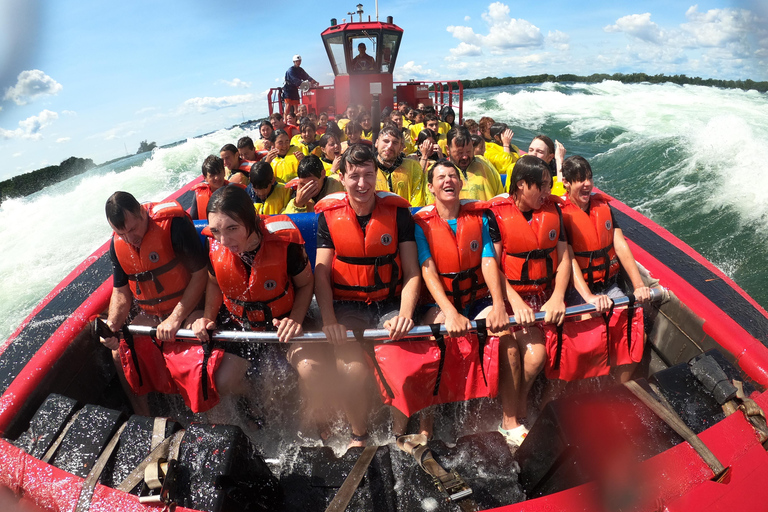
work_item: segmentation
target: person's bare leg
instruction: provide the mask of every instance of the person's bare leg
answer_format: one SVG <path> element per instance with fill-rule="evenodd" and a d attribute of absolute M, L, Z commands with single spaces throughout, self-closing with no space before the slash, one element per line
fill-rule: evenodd
<path fill-rule="evenodd" d="M 505 335 L 500 338 L 499 347 L 499 391 L 502 407 L 502 428 L 509 430 L 519 426 L 518 415 L 518 405 L 521 387 L 521 359 L 517 341 L 512 337 L 515 335 Z"/>
<path fill-rule="evenodd" d="M 361 437 L 368 434 L 368 415 L 370 407 L 367 385 L 367 380 L 370 373 L 362 347 L 356 342 L 350 342 L 343 345 L 335 346 L 337 370 L 342 381 L 343 389 L 343 402 L 346 415 L 354 436 Z M 352 438 L 348 447 L 365 446 L 366 442 Z"/>
<path fill-rule="evenodd" d="M 321 438 L 329 437 L 330 433 L 325 431 L 337 406 L 332 402 L 331 398 L 337 396 L 335 369 L 330 347 L 317 344 L 296 344 L 289 350 L 288 361 L 296 370 L 299 375 L 299 387 L 302 400 L 302 429 L 317 429 Z"/>
<path fill-rule="evenodd" d="M 534 326 L 517 331 L 513 335 L 516 341 L 522 362 L 521 383 L 519 390 L 517 409 L 517 419 L 520 421 L 527 416 L 528 404 L 528 396 L 537 375 L 540 373 L 544 366 L 546 358 L 546 349 L 543 334 L 539 328 Z"/>

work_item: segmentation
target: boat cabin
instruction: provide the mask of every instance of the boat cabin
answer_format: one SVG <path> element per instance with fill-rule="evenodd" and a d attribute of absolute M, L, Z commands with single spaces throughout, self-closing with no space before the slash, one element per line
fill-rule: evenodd
<path fill-rule="evenodd" d="M 420 81 L 394 82 L 393 75 L 404 30 L 395 24 L 392 16 L 388 16 L 384 23 L 370 18 L 364 22 L 362 4 L 358 4 L 356 13 L 349 13 L 353 17 L 348 21 L 344 18 L 340 24 L 337 18 L 331 18 L 329 27 L 320 34 L 334 75 L 334 85 L 322 85 L 314 88 L 300 87 L 301 103 L 307 105 L 309 112 L 326 112 L 330 115 L 337 116 L 344 112 L 349 104 L 361 105 L 373 111 L 374 115 L 387 105 L 394 106 L 399 101 L 405 101 L 414 108 L 420 103 L 439 109 L 447 105 L 455 108 L 459 123 L 463 118 L 463 89 L 460 81 Z M 270 114 L 276 111 L 283 112 L 283 105 L 280 99 L 281 88 L 272 88 L 269 93 L 268 101 Z M 357 13 L 358 21 L 353 19 Z"/>

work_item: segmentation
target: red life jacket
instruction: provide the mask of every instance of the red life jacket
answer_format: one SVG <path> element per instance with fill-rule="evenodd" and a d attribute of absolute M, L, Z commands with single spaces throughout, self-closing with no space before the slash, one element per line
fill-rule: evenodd
<path fill-rule="evenodd" d="M 422 229 L 426 238 L 442 284 L 447 296 L 451 298 L 456 309 L 460 311 L 477 299 L 489 295 L 482 272 L 482 250 L 483 210 L 487 207 L 486 203 L 480 201 L 462 200 L 460 212 L 457 218 L 457 229 L 455 234 L 446 221 L 440 217 L 434 205 L 424 207 L 415 214 L 414 220 Z"/>
<path fill-rule="evenodd" d="M 369 361 L 373 366 L 382 400 L 409 416 L 422 409 L 434 404 L 449 403 L 483 397 L 495 397 L 498 391 L 499 338 L 495 336 L 486 336 L 482 330 L 482 335 L 472 332 L 466 336 L 455 338 L 437 336 L 435 340 L 398 342 L 375 345 L 369 354 Z"/>
<path fill-rule="evenodd" d="M 193 187 L 195 194 L 195 199 L 197 206 L 198 219 L 192 219 L 195 220 L 203 220 L 207 219 L 207 206 L 213 191 L 211 191 L 210 186 L 207 182 L 201 182 Z M 223 187 L 229 184 L 229 180 L 224 180 Z"/>
<path fill-rule="evenodd" d="M 291 277 L 286 273 L 287 250 L 290 243 L 304 244 L 303 239 L 298 229 L 285 214 L 262 218 L 261 228 L 262 240 L 250 270 L 246 266 L 239 256 L 214 240 L 210 244 L 210 260 L 227 308 L 233 316 L 246 326 L 271 327 L 273 318 L 279 318 L 291 312 L 294 300 L 294 290 Z"/>
<path fill-rule="evenodd" d="M 563 201 L 554 195 L 539 209 L 534 211 L 530 224 L 525 218 L 516 205 L 513 199 L 506 193 L 492 199 L 489 203 L 496 217 L 501 232 L 503 251 L 502 267 L 509 282 L 518 293 L 538 293 L 547 290 L 554 279 L 559 260 L 556 248 L 560 235 L 560 216 L 557 204 Z"/>
<path fill-rule="evenodd" d="M 375 206 L 364 233 L 356 219 L 356 215 L 349 203 L 346 193 L 341 192 L 330 194 L 315 204 L 314 212 L 324 212 L 328 228 L 334 244 L 335 252 L 332 266 L 333 300 L 346 300 L 372 302 L 394 299 L 402 287 L 402 274 L 397 233 L 397 207 L 410 208 L 408 201 L 393 193 L 377 191 Z"/>
<path fill-rule="evenodd" d="M 617 276 L 620 265 L 613 246 L 614 229 L 608 197 L 598 193 L 593 195 L 590 199 L 590 210 L 589 215 L 578 206 L 567 199 L 562 209 L 564 226 L 575 257 L 583 273 L 584 278 L 591 290 L 595 291 L 595 284 L 599 284 L 603 287 Z"/>
<path fill-rule="evenodd" d="M 174 253 L 171 240 L 171 223 L 174 217 L 189 217 L 177 201 L 162 203 L 151 203 L 141 206 L 149 215 L 148 229 L 138 249 L 123 240 L 118 235 L 113 235 L 114 246 L 118 261 L 130 280 L 135 282 L 134 296 L 142 309 L 151 315 L 162 316 L 171 312 L 180 299 L 190 280 L 190 274 Z"/>

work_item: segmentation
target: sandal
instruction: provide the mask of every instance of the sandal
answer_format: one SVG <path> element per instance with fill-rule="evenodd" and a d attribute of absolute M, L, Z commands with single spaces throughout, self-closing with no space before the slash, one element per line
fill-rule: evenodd
<path fill-rule="evenodd" d="M 504 429 L 500 424 L 497 430 L 503 435 L 506 441 L 510 448 L 518 448 L 523 442 L 527 436 L 529 429 L 522 424 L 510 430 Z"/>

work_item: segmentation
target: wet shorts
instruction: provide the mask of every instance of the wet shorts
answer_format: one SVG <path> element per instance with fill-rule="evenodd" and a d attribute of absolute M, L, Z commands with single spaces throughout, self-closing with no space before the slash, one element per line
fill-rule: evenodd
<path fill-rule="evenodd" d="M 219 402 L 219 395 L 215 382 L 215 373 L 221 363 L 225 351 L 221 348 L 213 348 L 203 371 L 204 351 L 202 345 L 188 342 L 154 342 L 149 336 L 134 336 L 133 351 L 124 340 L 120 340 L 119 353 L 124 373 L 129 384 L 134 393 L 141 395 L 151 392 L 157 392 L 169 394 L 180 393 L 187 405 L 194 413 L 207 411 Z"/>
<path fill-rule="evenodd" d="M 400 301 L 391 301 L 374 302 L 370 304 L 362 301 L 334 301 L 333 305 L 337 322 L 352 330 L 360 329 L 383 328 L 383 324 L 388 320 L 395 317 L 399 314 Z"/>
<path fill-rule="evenodd" d="M 569 287 L 566 292 L 565 297 L 565 302 L 567 306 L 575 306 L 585 304 L 584 300 L 578 291 L 573 287 Z M 600 292 L 596 293 L 596 295 L 606 295 L 611 299 L 616 299 L 625 298 L 626 294 L 621 289 L 618 284 L 614 283 L 610 287 Z"/>

